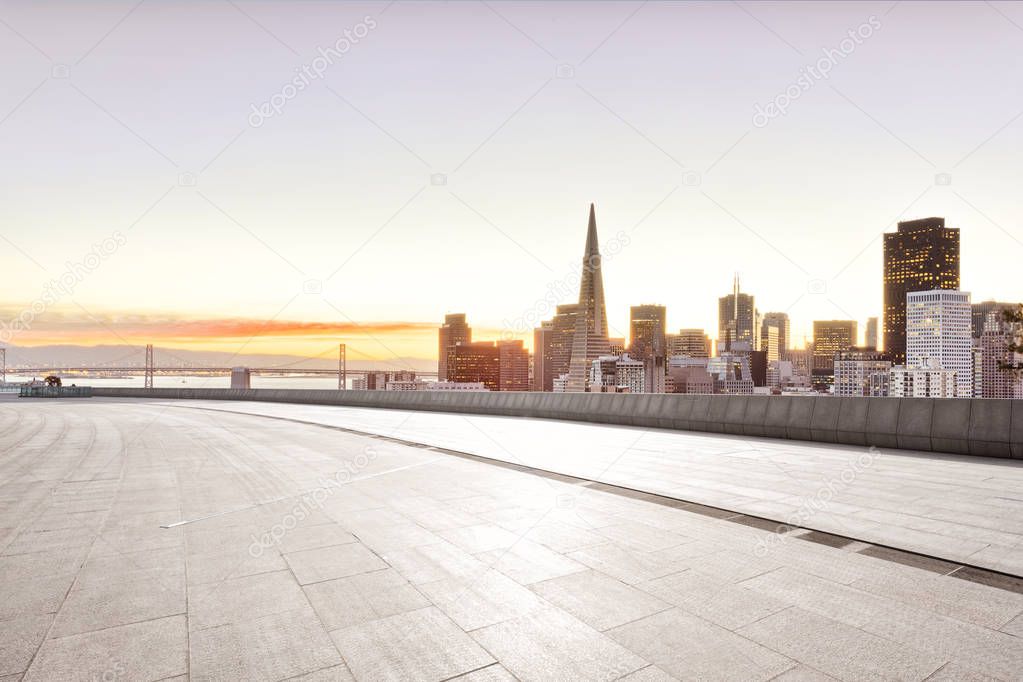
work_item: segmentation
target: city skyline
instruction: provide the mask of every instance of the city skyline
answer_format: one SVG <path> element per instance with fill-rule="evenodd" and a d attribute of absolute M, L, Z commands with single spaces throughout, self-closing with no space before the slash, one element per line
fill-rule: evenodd
<path fill-rule="evenodd" d="M 1020 332 L 1010 319 L 1023 311 L 1023 303 L 999 308 L 995 301 L 972 305 L 970 292 L 960 290 L 960 233 L 939 216 L 898 222 L 896 231 L 884 234 L 885 342 L 878 348 L 878 317 L 868 318 L 862 338 L 857 319 L 813 320 L 813 340 L 805 350 L 789 347 L 791 320 L 786 312 L 761 312 L 752 293 L 743 292 L 736 274 L 731 293 L 718 298 L 718 339 L 712 350 L 709 337 L 700 329 L 667 330 L 667 307 L 653 303 L 631 306 L 628 336 L 612 337 L 606 323 L 603 259 L 629 243 L 627 238 L 601 247 L 594 204 L 590 204 L 583 257 L 579 271 L 577 304 L 538 305 L 528 390 L 562 393 L 603 392 L 769 395 L 824 393 L 838 396 L 982 398 L 985 384 L 997 396 L 1023 390 L 1020 377 L 1002 364 L 1020 362 L 1008 349 Z M 499 379 L 507 373 L 521 376 L 527 356 L 522 340 L 474 341 L 465 313 L 447 315 L 438 330 L 438 384 L 419 383 L 389 390 L 525 390 Z M 516 359 L 498 353 L 498 347 L 516 345 Z"/>
<path fill-rule="evenodd" d="M 1023 285 L 1003 276 L 1019 261 L 1018 164 L 1020 95 L 975 75 L 1016 76 L 1019 10 L 1012 6 L 857 3 L 822 5 L 524 5 L 319 5 L 302 14 L 276 12 L 274 3 L 218 8 L 171 3 L 136 10 L 110 2 L 89 15 L 71 5 L 57 17 L 24 2 L 5 6 L 0 49 L 5 87 L 0 92 L 0 149 L 24 163 L 7 165 L 1 231 L 8 257 L 1 278 L 0 319 L 9 321 L 45 298 L 46 284 L 72 272 L 73 286 L 55 296 L 10 345 L 156 343 L 165 347 L 315 356 L 340 339 L 366 358 L 434 357 L 436 323 L 448 312 L 468 312 L 480 338 L 500 338 L 506 331 L 532 345 L 532 324 L 519 329 L 515 322 L 576 268 L 578 207 L 597 203 L 604 239 L 626 234 L 631 243 L 604 264 L 610 334 L 627 337 L 629 307 L 649 302 L 667 306 L 668 328 L 716 329 L 716 303 L 736 271 L 762 311 L 788 311 L 793 345 L 799 347 L 815 319 L 882 317 L 880 235 L 901 220 L 938 215 L 962 230 L 962 286 L 975 300 L 1023 300 Z M 252 115 L 327 48 L 338 45 L 345 30 L 358 37 L 311 82 L 270 116 Z M 835 57 L 827 78 L 816 79 L 806 70 L 829 50 Z M 781 114 L 768 107 L 793 84 L 805 88 Z M 486 65 L 465 58 L 486 46 Z M 197 97 L 205 103 L 202 117 L 188 112 Z M 90 257 L 99 267 L 76 271 Z M 977 49 L 943 50 L 950 43 Z"/>
<path fill-rule="evenodd" d="M 335 340 L 369 335 L 369 341 L 387 347 L 375 336 L 408 333 L 423 336 L 436 348 L 437 321 L 390 322 L 386 321 L 363 323 L 354 320 L 344 323 L 278 320 L 261 321 L 232 318 L 213 320 L 184 320 L 173 318 L 157 322 L 156 333 L 146 332 L 147 322 L 134 316 L 118 323 L 119 331 L 115 332 L 108 323 L 85 311 L 88 317 L 108 330 L 111 335 L 123 341 L 133 338 L 169 339 L 168 348 L 222 350 L 218 345 L 208 345 L 202 341 L 209 335 L 219 340 L 258 336 L 264 333 L 277 338 L 315 339 L 314 343 L 327 343 L 332 351 Z M 807 349 L 815 339 L 814 327 L 823 322 L 854 322 L 853 346 L 870 346 L 867 327 L 872 316 L 862 319 L 802 320 L 783 311 L 769 311 L 757 301 L 756 293 L 744 289 L 738 273 L 733 274 L 732 293 L 721 296 L 711 296 L 718 301 L 715 323 L 705 327 L 675 326 L 666 321 L 667 332 L 673 334 L 680 330 L 699 330 L 705 332 L 714 343 L 725 342 L 723 310 L 735 307 L 734 299 L 737 294 L 741 304 L 734 314 L 747 316 L 746 335 L 756 326 L 756 320 L 773 315 L 786 315 L 791 327 L 808 331 L 800 337 L 783 335 L 782 351 Z M 476 326 L 478 338 L 487 337 L 492 340 L 521 340 L 529 351 L 535 350 L 535 333 L 541 322 L 541 317 L 552 317 L 553 311 L 546 300 L 538 302 L 529 313 L 541 316 L 530 318 L 535 326 L 523 333 L 514 323 L 496 327 Z M 885 243 L 896 237 L 905 227 L 936 222 L 944 231 L 945 219 L 937 216 L 900 221 L 896 231 L 883 233 Z M 375 356 L 356 350 L 365 359 L 433 361 L 439 359 L 439 354 L 419 356 L 393 353 Z M 33 329 L 20 330 L 16 316 L 3 321 L 4 340 L 31 336 Z M 82 337 L 79 331 L 72 331 L 67 336 L 61 335 L 35 343 L 21 344 L 26 348 L 50 345 L 80 345 L 68 342 Z M 605 333 L 612 338 L 621 337 L 631 344 L 633 324 L 630 320 L 620 328 L 609 323 Z M 596 238 L 595 204 L 591 203 L 584 264 L 592 247 L 589 241 Z M 656 301 L 629 305 L 628 320 L 637 308 L 662 308 L 667 321 L 670 307 Z M 473 314 L 448 312 L 444 318 L 461 318 L 462 323 L 472 327 Z M 574 269 L 559 286 L 567 286 L 573 276 L 582 278 L 586 265 Z M 612 260 L 623 246 L 621 241 L 615 241 L 610 254 Z M 975 304 L 1004 300 L 1005 296 L 999 295 L 983 300 L 974 300 Z M 808 295 L 821 295 L 813 290 L 819 282 L 811 279 L 808 283 Z M 566 294 L 557 304 L 576 305 L 576 301 Z M 956 254 L 960 248 L 958 240 L 959 227 L 948 227 L 956 233 Z M 600 297 L 601 307 L 606 297 L 601 287 Z M 602 274 L 604 265 L 600 264 L 596 269 Z M 956 262 L 956 283 L 960 279 Z M 122 345 L 113 342 L 95 345 Z M 9 343 L 10 347 L 17 349 L 18 343 Z M 886 351 L 883 342 L 876 346 Z M 610 321 L 612 314 L 602 313 Z M 60 282 L 53 281 L 56 290 Z M 769 320 L 764 318 L 765 329 Z"/>

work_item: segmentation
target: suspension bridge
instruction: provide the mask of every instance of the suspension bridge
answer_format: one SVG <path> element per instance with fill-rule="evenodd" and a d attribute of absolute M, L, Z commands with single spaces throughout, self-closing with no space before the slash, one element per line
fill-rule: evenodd
<path fill-rule="evenodd" d="M 26 367 L 7 367 L 4 349 L 0 349 L 3 366 L 0 370 L 0 383 L 4 380 L 6 373 L 36 376 L 45 375 L 86 376 L 125 376 L 144 375 L 147 386 L 152 386 L 152 376 L 194 375 L 203 376 L 227 376 L 241 363 L 235 363 L 229 366 L 201 365 L 192 365 L 168 351 L 161 350 L 161 354 L 167 355 L 181 363 L 172 365 L 156 365 L 154 346 L 150 344 L 145 347 L 145 364 L 125 364 L 131 359 L 139 357 L 140 349 L 107 363 L 92 366 L 51 364 Z M 407 366 L 390 363 L 387 367 L 351 369 L 347 367 L 347 344 L 340 344 L 311 358 L 303 358 L 279 365 L 248 367 L 250 374 L 266 376 L 338 376 L 339 387 L 344 388 L 347 376 L 362 377 L 370 374 L 384 372 L 392 374 L 406 372 L 419 376 L 436 377 L 437 371 L 419 371 Z M 321 361 L 325 354 L 337 352 L 337 367 L 331 368 L 301 366 L 305 363 Z"/>

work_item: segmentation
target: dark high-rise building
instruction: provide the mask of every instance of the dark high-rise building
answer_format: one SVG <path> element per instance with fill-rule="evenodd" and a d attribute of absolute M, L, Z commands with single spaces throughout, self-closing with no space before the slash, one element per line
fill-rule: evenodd
<path fill-rule="evenodd" d="M 893 364 L 906 364 L 906 293 L 943 289 L 958 290 L 960 285 L 960 232 L 958 228 L 946 228 L 944 218 L 931 217 L 917 220 L 899 222 L 897 232 L 884 234 L 884 350 L 891 356 Z"/>
<path fill-rule="evenodd" d="M 629 354 L 633 359 L 642 360 L 657 357 L 666 357 L 666 306 L 645 304 L 630 307 L 630 341 Z"/>
<path fill-rule="evenodd" d="M 757 348 L 759 339 L 759 330 L 757 326 L 757 312 L 753 295 L 740 293 L 738 276 L 736 277 L 732 294 L 719 298 L 719 317 L 718 340 L 719 348 L 724 348 L 727 342 L 733 343 L 740 342 L 748 344 L 747 348 L 753 350 Z"/>
<path fill-rule="evenodd" d="M 767 370 L 768 364 L 767 355 L 767 351 L 751 351 L 749 354 L 750 374 L 756 387 L 762 387 L 766 385 Z"/>
<path fill-rule="evenodd" d="M 814 385 L 831 386 L 833 379 L 836 354 L 848 350 L 857 345 L 858 331 L 858 323 L 853 320 L 832 320 L 828 321 L 814 321 L 813 326 L 814 339 L 813 344 L 813 367 Z"/>
<path fill-rule="evenodd" d="M 445 322 L 439 329 L 438 376 L 439 381 L 449 380 L 448 371 L 453 355 L 455 346 L 461 343 L 471 343 L 471 329 L 467 323 L 465 314 L 447 314 L 445 318 Z"/>
<path fill-rule="evenodd" d="M 537 391 L 551 390 L 551 388 L 545 388 L 545 378 L 553 383 L 553 379 L 548 370 L 551 343 L 553 335 L 553 320 L 541 321 L 541 326 L 534 329 L 533 345 L 532 390 Z"/>
<path fill-rule="evenodd" d="M 497 342 L 499 361 L 499 374 L 498 391 L 529 391 L 529 353 L 521 340 L 506 340 Z"/>
<path fill-rule="evenodd" d="M 761 326 L 761 350 L 769 350 L 763 346 L 765 341 L 769 337 L 768 328 L 774 326 L 777 330 L 777 339 L 778 345 L 777 349 L 778 359 L 785 360 L 788 356 L 789 347 L 791 342 L 790 333 L 790 322 L 788 314 L 783 312 L 768 312 L 763 315 Z"/>
<path fill-rule="evenodd" d="M 592 361 L 610 352 L 602 276 L 602 263 L 597 234 L 594 204 L 590 208 L 586 243 L 584 251 L 576 326 L 572 341 L 572 348 L 568 380 L 565 387 L 568 392 L 585 392 L 589 379 Z"/>
<path fill-rule="evenodd" d="M 486 388 L 492 391 L 497 391 L 500 387 L 500 355 L 498 346 L 493 342 L 471 342 L 458 344 L 454 348 L 448 370 L 448 380 L 461 383 L 472 382 L 483 383 Z"/>

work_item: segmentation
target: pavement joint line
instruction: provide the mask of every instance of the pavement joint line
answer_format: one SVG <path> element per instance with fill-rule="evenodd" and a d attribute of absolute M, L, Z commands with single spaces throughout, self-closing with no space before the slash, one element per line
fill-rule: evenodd
<path fill-rule="evenodd" d="M 291 495 L 275 498 L 237 509 L 223 511 L 197 518 L 180 521 L 173 523 L 161 525 L 161 529 L 169 529 L 209 519 L 249 510 L 278 502 L 301 497 L 321 489 L 323 485 Z M 424 466 L 445 459 L 439 457 L 426 461 L 404 466 L 349 480 L 338 485 L 346 485 L 409 469 Z"/>
<path fill-rule="evenodd" d="M 752 527 L 736 520 L 742 518 L 769 522 L 786 529 L 783 534 L 807 542 L 803 537 L 790 535 L 793 531 L 800 530 L 822 533 L 854 542 L 865 542 L 868 546 L 853 553 L 869 556 L 872 549 L 886 550 L 885 554 L 894 554 L 908 559 L 901 562 L 890 556 L 876 556 L 870 557 L 914 567 L 913 558 L 935 561 L 957 566 L 948 576 L 1012 592 L 1023 594 L 1023 577 L 979 566 L 954 561 L 940 557 L 842 535 L 804 526 L 795 526 L 772 519 L 629 487 L 619 484 L 614 484 L 470 453 L 382 435 L 350 428 L 281 416 L 205 407 L 170 405 L 178 408 L 231 414 L 270 419 L 323 428 L 365 437 L 385 440 L 417 448 L 424 448 L 466 459 L 517 470 L 539 476 L 551 476 L 585 484 L 590 483 L 604 487 L 606 492 L 636 499 L 638 495 L 651 503 L 672 507 L 699 514 L 701 509 L 728 513 L 732 516 L 717 516 L 718 519 Z M 960 569 L 970 569 L 965 574 L 960 574 Z"/>

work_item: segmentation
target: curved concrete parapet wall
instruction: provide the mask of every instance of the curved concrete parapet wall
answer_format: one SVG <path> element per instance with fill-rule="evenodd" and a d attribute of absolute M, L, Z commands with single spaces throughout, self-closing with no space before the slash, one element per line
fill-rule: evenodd
<path fill-rule="evenodd" d="M 361 391 L 271 389 L 95 388 L 92 395 L 103 397 L 179 399 L 243 400 L 468 413 L 543 418 L 802 440 L 832 443 L 1023 459 L 1023 400 L 891 398 L 839 398 L 827 396 L 752 396 L 648 394 L 582 394 L 505 392 Z"/>

